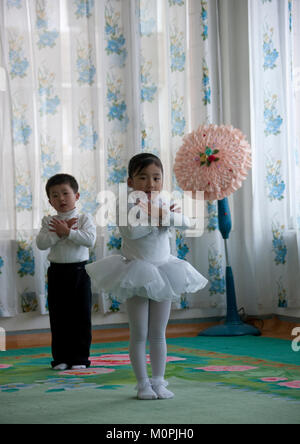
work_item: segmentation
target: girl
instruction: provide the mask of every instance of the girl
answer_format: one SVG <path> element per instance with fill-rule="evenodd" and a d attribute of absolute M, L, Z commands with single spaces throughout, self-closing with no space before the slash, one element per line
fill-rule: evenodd
<path fill-rule="evenodd" d="M 165 387 L 169 384 L 164 379 L 167 353 L 166 338 L 166 329 L 169 318 L 172 301 L 179 301 L 182 293 L 196 292 L 207 284 L 207 280 L 187 262 L 177 258 L 170 253 L 169 228 L 164 225 L 163 221 L 170 220 L 172 225 L 177 225 L 176 220 L 179 216 L 183 221 L 180 228 L 189 228 L 189 220 L 183 216 L 178 214 L 181 210 L 172 205 L 168 207 L 159 205 L 158 198 L 163 186 L 163 167 L 159 158 L 149 153 L 142 153 L 133 157 L 129 163 L 127 184 L 135 191 L 148 197 L 144 200 L 139 198 L 134 205 L 139 205 L 140 214 L 147 218 L 152 213 L 157 215 L 156 224 L 132 226 L 134 225 L 118 226 L 122 237 L 122 255 L 112 255 L 85 267 L 92 280 L 93 284 L 112 294 L 117 300 L 122 302 L 126 300 L 130 331 L 130 343 L 129 352 L 131 361 L 137 380 L 137 399 L 164 399 L 171 398 L 175 395 Z M 149 348 L 152 371 L 151 382 L 148 377 L 146 362 L 146 343 L 149 338 Z"/>

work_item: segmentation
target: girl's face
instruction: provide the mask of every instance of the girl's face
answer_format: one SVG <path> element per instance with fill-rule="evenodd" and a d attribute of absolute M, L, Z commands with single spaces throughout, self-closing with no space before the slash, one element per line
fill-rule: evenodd
<path fill-rule="evenodd" d="M 67 212 L 73 210 L 75 207 L 76 202 L 79 198 L 79 193 L 75 193 L 69 184 L 62 184 L 56 185 L 51 187 L 49 193 L 49 203 L 54 207 L 56 211 L 61 212 Z"/>
<path fill-rule="evenodd" d="M 163 178 L 161 169 L 153 163 L 149 165 L 140 171 L 136 175 L 134 172 L 133 178 L 128 178 L 128 186 L 132 188 L 136 191 L 142 191 L 146 193 L 149 200 L 151 196 L 151 192 L 161 192 L 163 185 Z"/>

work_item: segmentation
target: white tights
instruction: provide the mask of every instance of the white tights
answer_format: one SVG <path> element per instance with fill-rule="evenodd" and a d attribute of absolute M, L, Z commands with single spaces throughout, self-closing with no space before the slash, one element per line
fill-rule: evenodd
<path fill-rule="evenodd" d="M 146 357 L 146 347 L 147 337 L 149 340 L 149 346 L 152 374 L 152 378 L 163 378 L 165 373 L 167 349 L 165 332 L 169 318 L 171 306 L 171 301 L 156 302 L 146 298 L 136 296 L 127 300 L 127 308 L 130 330 L 130 342 L 129 353 L 133 369 L 137 379 L 138 383 L 142 383 L 148 380 Z"/>

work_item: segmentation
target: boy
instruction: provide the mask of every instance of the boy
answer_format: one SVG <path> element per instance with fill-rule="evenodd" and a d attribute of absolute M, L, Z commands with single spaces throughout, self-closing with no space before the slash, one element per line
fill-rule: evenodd
<path fill-rule="evenodd" d="M 90 216 L 86 215 L 79 215 L 75 206 L 80 196 L 76 179 L 72 176 L 67 174 L 57 174 L 48 180 L 46 187 L 46 192 L 52 207 L 57 211 L 57 215 L 44 217 L 42 221 L 42 227 L 36 239 L 37 247 L 42 250 L 51 249 L 48 258 L 50 265 L 48 272 L 48 301 L 51 331 L 52 335 L 52 350 L 53 360 L 51 364 L 55 370 L 86 368 L 90 366 L 89 355 L 91 340 L 91 290 L 90 279 L 85 270 L 85 265 L 89 257 L 89 248 L 94 246 L 96 238 L 96 228 Z"/>

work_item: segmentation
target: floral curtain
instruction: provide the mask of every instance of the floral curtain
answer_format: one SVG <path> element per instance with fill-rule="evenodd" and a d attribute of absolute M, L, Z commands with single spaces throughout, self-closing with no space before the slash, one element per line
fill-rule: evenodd
<path fill-rule="evenodd" d="M 175 153 L 181 145 L 183 136 L 203 123 L 223 123 L 222 100 L 226 95 L 227 84 L 222 79 L 222 62 L 230 56 L 239 60 L 239 53 L 233 54 L 230 46 L 225 50 L 218 40 L 223 21 L 222 15 L 228 5 L 235 9 L 234 0 L 170 0 L 3 0 L 0 5 L 0 62 L 6 73 L 6 89 L 0 87 L 0 104 L 3 111 L 0 122 L 0 316 L 13 316 L 18 313 L 31 312 L 47 314 L 47 253 L 36 249 L 35 240 L 42 217 L 52 211 L 45 195 L 44 187 L 48 178 L 57 172 L 68 172 L 77 178 L 80 188 L 79 209 L 96 217 L 100 206 L 97 196 L 100 191 L 109 190 L 118 195 L 118 185 L 126 180 L 128 159 L 136 153 L 145 151 L 160 155 L 165 169 L 165 185 L 168 190 L 179 190 L 172 169 Z M 299 192 L 298 146 L 293 137 L 291 87 L 293 7 L 300 0 L 249 0 L 249 36 L 251 75 L 251 143 L 254 149 L 253 182 L 253 205 L 241 209 L 239 195 L 230 202 L 238 222 L 252 219 L 254 236 L 233 236 L 232 251 L 238 285 L 253 289 L 258 298 L 257 311 L 267 306 L 273 313 L 277 306 L 298 306 L 299 271 Z M 205 202 L 205 234 L 200 238 L 188 238 L 176 231 L 176 255 L 191 262 L 210 281 L 199 295 L 184 295 L 177 309 L 206 308 L 215 309 L 218 314 L 225 306 L 224 252 L 222 239 L 218 230 L 216 202 Z M 104 231 L 98 227 L 97 245 L 90 253 L 91 261 L 120 251 L 121 239 L 116 226 L 111 225 Z M 101 313 L 123 311 L 123 307 L 108 294 L 94 294 L 94 311 Z M 241 259 L 241 247 L 245 242 L 252 247 L 246 262 L 251 262 L 252 275 Z M 239 97 L 235 104 L 237 113 L 243 96 Z M 227 20 L 233 20 L 227 10 Z"/>
<path fill-rule="evenodd" d="M 299 27 L 299 0 L 249 0 L 249 29 L 251 84 L 251 134 L 253 153 L 253 191 L 254 253 L 256 260 L 257 291 L 260 307 L 273 306 L 295 308 L 300 306 L 300 275 L 299 270 L 300 248 L 300 188 L 299 137 L 296 108 L 296 100 L 300 97 L 296 93 L 296 84 L 294 76 L 299 62 L 299 45 L 294 28 L 297 21 Z"/>
<path fill-rule="evenodd" d="M 2 0 L 1 5 L 1 64 L 6 70 L 7 90 L 0 93 L 4 112 L 1 124 L 1 138 L 4 142 L 1 148 L 0 225 L 0 316 L 12 316 L 18 313 L 35 311 L 47 314 L 47 252 L 38 251 L 34 242 L 42 216 L 51 212 L 44 190 L 47 179 L 55 173 L 66 172 L 73 174 L 79 182 L 81 195 L 78 208 L 96 217 L 99 208 L 98 193 L 103 190 L 118 192 L 118 184 L 126 180 L 128 159 L 137 152 L 146 151 L 161 156 L 166 171 L 165 184 L 169 190 L 178 188 L 172 170 L 174 157 L 184 135 L 199 124 L 217 119 L 218 100 L 217 77 L 217 44 L 212 37 L 217 34 L 209 28 L 216 28 L 216 0 Z M 225 294 L 222 266 L 222 255 L 219 251 L 216 216 L 216 203 L 208 202 L 206 216 L 208 237 L 202 241 L 200 260 L 190 240 L 177 231 L 176 240 L 177 253 L 180 258 L 191 261 L 202 273 L 210 278 L 210 285 L 201 295 L 201 299 L 196 296 L 184 297 L 177 308 L 185 308 L 210 305 L 210 296 Z M 99 229 L 97 244 L 91 253 L 91 260 L 119 252 L 121 239 L 116 227 L 110 225 L 104 233 Z M 95 294 L 93 310 L 102 312 L 123 310 L 121 306 L 108 295 Z"/>

